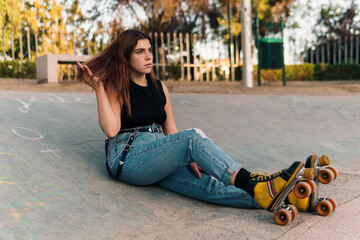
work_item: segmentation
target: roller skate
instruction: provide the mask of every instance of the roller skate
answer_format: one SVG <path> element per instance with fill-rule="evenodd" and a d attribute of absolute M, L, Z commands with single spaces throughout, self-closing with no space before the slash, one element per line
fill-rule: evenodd
<path fill-rule="evenodd" d="M 327 184 L 334 180 L 338 177 L 338 172 L 336 168 L 330 166 L 330 161 L 328 156 L 324 155 L 319 158 L 315 155 L 312 155 L 307 158 L 305 165 L 305 168 L 310 169 L 314 169 L 315 176 L 314 181 L 305 180 L 303 181 L 308 182 L 312 189 L 312 193 L 309 197 L 301 199 L 296 196 L 295 191 L 291 192 L 288 197 L 287 203 L 292 204 L 300 211 L 305 212 L 316 212 L 322 216 L 326 216 L 332 213 L 336 209 L 337 205 L 336 200 L 330 197 L 326 198 L 319 197 L 319 188 L 320 184 Z"/>
<path fill-rule="evenodd" d="M 303 179 L 314 179 L 313 169 L 305 169 L 303 162 L 294 162 L 288 169 L 284 169 L 274 174 L 270 175 L 255 173 L 250 173 L 250 180 L 246 191 L 248 192 L 261 207 L 275 214 L 273 215 L 276 223 L 283 226 L 287 224 L 297 216 L 297 209 L 293 205 L 285 203 L 285 200 L 289 194 L 294 189 L 298 192 L 302 193 L 296 197 L 303 198 L 309 197 L 311 193 L 311 187 L 306 184 L 308 183 L 303 184 Z M 307 187 L 303 189 L 305 185 Z"/>

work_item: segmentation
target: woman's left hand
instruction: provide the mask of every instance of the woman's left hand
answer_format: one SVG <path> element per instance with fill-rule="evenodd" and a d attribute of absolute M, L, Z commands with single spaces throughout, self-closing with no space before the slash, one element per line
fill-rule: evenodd
<path fill-rule="evenodd" d="M 189 166 L 191 169 L 195 174 L 198 178 L 201 178 L 201 174 L 200 172 L 202 169 L 195 163 L 190 163 Z"/>

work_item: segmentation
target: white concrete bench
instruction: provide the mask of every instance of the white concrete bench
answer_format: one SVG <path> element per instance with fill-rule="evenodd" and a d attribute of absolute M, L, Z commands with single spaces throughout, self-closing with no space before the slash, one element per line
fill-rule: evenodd
<path fill-rule="evenodd" d="M 45 54 L 47 55 L 40 56 L 36 58 L 36 74 L 37 82 L 40 83 L 40 82 L 57 83 L 58 81 L 58 69 L 57 65 L 60 64 L 76 64 L 77 61 L 81 62 L 85 62 L 89 60 L 91 56 L 89 55 L 77 55 L 55 54 Z"/>

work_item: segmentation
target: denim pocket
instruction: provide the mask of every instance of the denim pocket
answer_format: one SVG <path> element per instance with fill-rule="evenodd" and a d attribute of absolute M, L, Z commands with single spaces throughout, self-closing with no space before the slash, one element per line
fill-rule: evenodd
<path fill-rule="evenodd" d="M 124 133 L 120 134 L 117 134 L 119 135 L 115 136 L 113 140 L 115 145 L 117 146 L 120 145 L 125 144 L 128 140 L 131 134 L 132 133 Z"/>

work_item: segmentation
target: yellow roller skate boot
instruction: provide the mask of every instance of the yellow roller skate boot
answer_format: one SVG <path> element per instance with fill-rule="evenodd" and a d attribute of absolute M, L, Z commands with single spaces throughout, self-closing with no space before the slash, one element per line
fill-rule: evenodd
<path fill-rule="evenodd" d="M 271 175 L 255 173 L 250 173 L 250 180 L 247 186 L 246 190 L 262 208 L 274 213 L 274 219 L 276 223 L 283 226 L 287 224 L 296 217 L 298 211 L 297 211 L 296 207 L 286 202 L 291 191 L 295 191 L 299 193 L 299 197 L 304 198 L 309 197 L 310 193 L 310 187 L 303 183 L 303 179 L 310 177 L 314 177 L 305 169 L 303 162 L 295 162 L 288 168 L 280 171 Z"/>
<path fill-rule="evenodd" d="M 251 177 L 246 190 L 262 208 L 272 211 L 276 208 L 282 203 L 293 189 L 296 183 L 300 181 L 304 176 L 304 163 L 300 162 L 294 162 L 288 169 L 284 169 L 278 172 L 271 175 L 268 175 L 256 173 L 251 173 L 250 176 Z"/>

